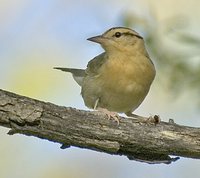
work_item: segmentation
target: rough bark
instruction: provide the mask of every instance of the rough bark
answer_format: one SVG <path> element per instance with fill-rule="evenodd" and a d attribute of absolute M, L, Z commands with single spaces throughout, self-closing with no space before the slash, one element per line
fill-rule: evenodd
<path fill-rule="evenodd" d="M 119 126 L 115 121 L 105 119 L 106 116 L 97 112 L 84 111 L 68 107 L 58 106 L 54 104 L 40 101 L 5 91 L 0 90 L 0 125 L 6 127 L 10 128 L 9 135 L 18 133 L 41 138 L 46 139 L 50 141 L 57 142 L 62 144 L 61 148 L 66 148 L 70 146 L 73 146 L 90 149 L 116 155 L 125 155 L 130 159 L 147 162 L 148 163 L 166 163 L 168 164 L 178 159 L 178 157 L 171 158 L 169 155 L 193 158 L 200 158 L 200 129 L 196 128 L 178 125 L 178 124 L 162 122 L 155 124 L 138 123 L 135 119 L 121 117 Z"/>

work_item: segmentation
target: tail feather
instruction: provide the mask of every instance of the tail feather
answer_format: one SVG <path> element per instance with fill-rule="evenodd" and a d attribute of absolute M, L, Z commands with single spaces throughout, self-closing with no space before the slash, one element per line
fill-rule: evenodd
<path fill-rule="evenodd" d="M 82 69 L 68 68 L 56 67 L 53 68 L 56 69 L 66 72 L 69 72 L 76 76 L 85 76 L 85 71 L 86 70 Z"/>
<path fill-rule="evenodd" d="M 86 73 L 85 75 L 85 71 L 86 70 L 82 69 L 68 68 L 56 67 L 53 68 L 56 69 L 66 72 L 68 72 L 72 73 L 74 80 L 81 86 L 82 86 L 82 82 L 84 77 L 85 77 Z"/>

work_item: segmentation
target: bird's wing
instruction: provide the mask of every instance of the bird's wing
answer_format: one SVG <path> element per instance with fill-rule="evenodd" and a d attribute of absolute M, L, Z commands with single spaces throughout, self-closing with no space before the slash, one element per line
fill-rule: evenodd
<path fill-rule="evenodd" d="M 101 67 L 105 62 L 107 58 L 105 52 L 97 56 L 90 61 L 88 63 L 86 71 L 85 71 L 87 75 L 94 76 L 98 75 L 99 74 L 99 70 Z"/>
<path fill-rule="evenodd" d="M 86 76 L 85 70 L 83 69 L 68 68 L 56 67 L 53 68 L 56 69 L 66 72 L 68 72 L 72 73 L 74 79 L 81 87 L 82 85 L 83 78 Z"/>
<path fill-rule="evenodd" d="M 53 68 L 55 69 L 62 70 L 60 71 L 68 72 L 72 73 L 74 79 L 81 87 L 82 85 L 83 79 L 88 75 L 92 77 L 93 76 L 97 76 L 99 74 L 99 70 L 106 60 L 106 58 L 107 58 L 105 53 L 103 53 L 99 55 L 94 58 L 90 61 L 88 63 L 87 68 L 86 70 L 82 69 L 69 68 L 55 67 Z"/>

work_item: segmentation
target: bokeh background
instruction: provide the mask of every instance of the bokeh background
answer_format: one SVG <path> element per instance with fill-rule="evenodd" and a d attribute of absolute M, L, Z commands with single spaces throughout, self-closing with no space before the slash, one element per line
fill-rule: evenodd
<path fill-rule="evenodd" d="M 31 97 L 61 105 L 74 107 L 82 109 L 87 109 L 84 105 L 80 93 L 80 88 L 73 80 L 70 74 L 60 72 L 52 69 L 56 66 L 85 68 L 87 62 L 102 51 L 100 46 L 85 40 L 89 37 L 100 34 L 112 26 L 126 26 L 134 29 L 144 36 L 151 57 L 157 69 L 157 76 L 146 99 L 135 113 L 144 115 L 159 114 L 165 122 L 170 118 L 174 119 L 176 123 L 191 126 L 200 127 L 199 111 L 200 105 L 200 36 L 199 32 L 200 26 L 200 1 L 194 0 L 120 0 L 81 0 L 77 1 L 67 0 L 18 0 L 12 1 L 0 0 L 0 88 Z M 194 177 L 199 178 L 200 161 L 184 158 L 170 165 L 150 165 L 129 160 L 125 157 L 108 155 L 103 153 L 71 147 L 65 150 L 61 150 L 58 144 L 36 138 L 19 135 L 10 136 L 6 135 L 9 130 L 0 126 L 0 178 L 7 178 L 80 178 L 101 178 L 130 178 L 135 177 L 146 178 L 169 178 L 173 177 L 180 178 Z"/>

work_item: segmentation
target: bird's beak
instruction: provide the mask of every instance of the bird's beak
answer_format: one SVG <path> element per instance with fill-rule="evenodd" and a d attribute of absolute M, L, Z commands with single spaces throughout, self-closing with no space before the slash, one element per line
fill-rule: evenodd
<path fill-rule="evenodd" d="M 96 36 L 86 39 L 93 42 L 100 43 L 101 44 L 105 39 L 106 38 L 101 35 L 97 36 Z"/>

